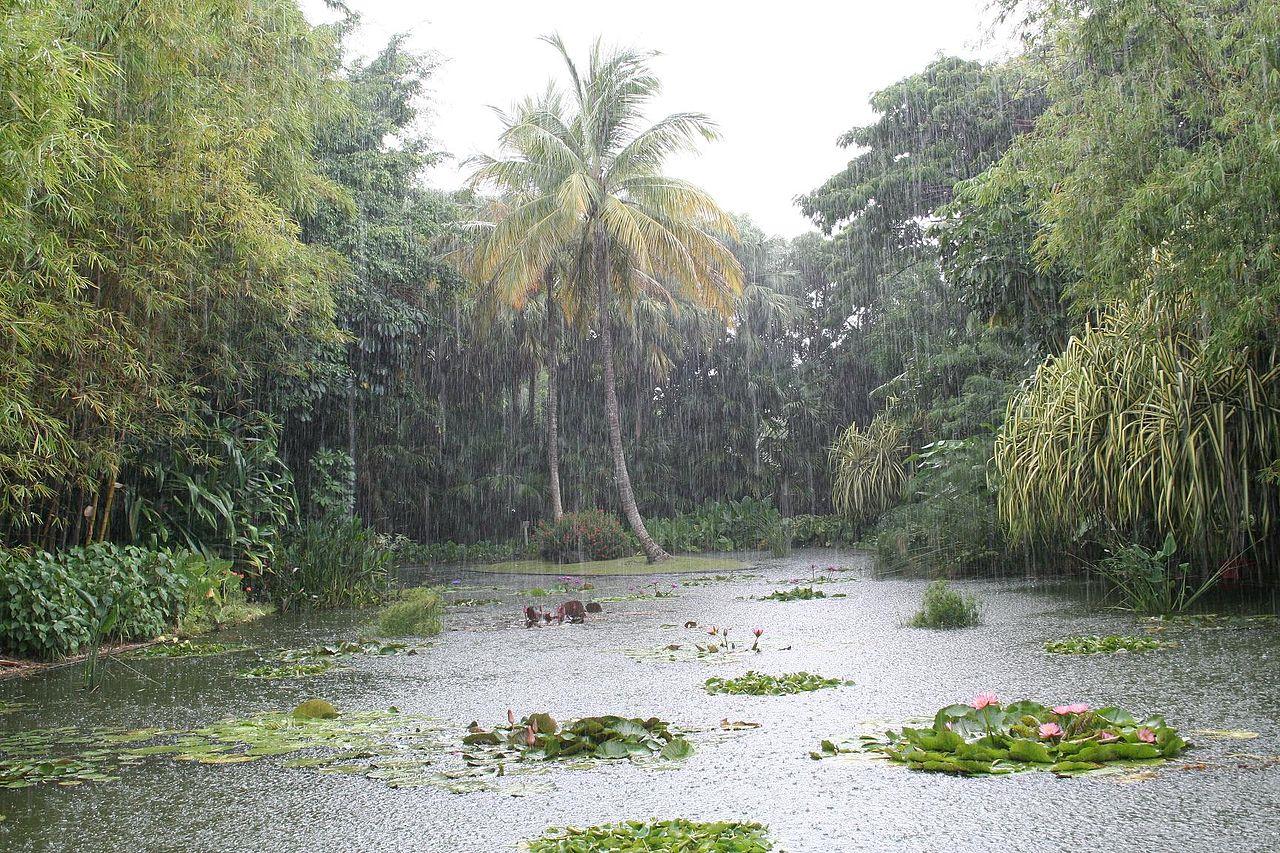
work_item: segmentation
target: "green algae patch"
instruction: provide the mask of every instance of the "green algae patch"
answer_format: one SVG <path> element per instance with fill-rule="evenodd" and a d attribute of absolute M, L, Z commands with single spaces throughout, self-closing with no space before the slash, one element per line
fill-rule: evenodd
<path fill-rule="evenodd" d="M 611 560 L 576 563 L 570 565 L 546 562 L 539 560 L 518 560 L 471 568 L 468 570 L 489 573 L 563 576 L 569 568 L 574 576 L 613 576 L 697 573 L 706 574 L 744 569 L 748 564 L 733 558 L 678 555 L 667 561 L 651 564 L 643 557 L 627 557 Z"/>
<path fill-rule="evenodd" d="M 291 715 L 296 719 L 331 719 L 339 716 L 338 710 L 329 702 L 322 699 L 314 698 L 305 701 L 294 708 Z"/>
<path fill-rule="evenodd" d="M 705 680 L 704 688 L 708 694 L 721 694 L 771 696 L 791 695 L 847 685 L 853 685 L 852 681 L 824 677 L 803 671 L 778 675 L 771 675 L 748 670 L 744 675 L 734 678 L 711 677 Z"/>
<path fill-rule="evenodd" d="M 697 822 L 680 819 L 659 821 L 628 821 L 585 828 L 552 828 L 539 839 L 525 842 L 522 848 L 532 853 L 593 853 L 600 851 L 695 851 L 699 853 L 766 853 L 775 849 L 764 825 L 752 822 Z"/>
<path fill-rule="evenodd" d="M 136 729 L 78 731 L 71 727 L 34 730 L 0 736 L 0 788 L 22 788 L 37 785 L 75 786 L 89 782 L 103 783 L 117 780 L 122 769 L 152 761 L 176 761 L 212 765 L 243 764 L 276 757 L 291 757 L 285 766 L 332 773 L 356 774 L 382 780 L 394 787 L 415 784 L 436 784 L 446 788 L 449 780 L 437 771 L 435 765 L 455 743 L 442 737 L 443 725 L 429 718 L 405 715 L 393 710 L 349 712 L 340 715 L 324 700 L 309 700 L 311 717 L 297 716 L 297 712 L 266 712 L 241 719 L 222 720 L 194 730 Z M 335 715 L 325 716 L 325 709 L 314 703 L 322 703 Z M 386 772 L 392 765 L 398 769 L 394 776 Z"/>
<path fill-rule="evenodd" d="M 1061 776 L 1074 776 L 1101 770 L 1158 764 L 1184 751 L 1189 744 L 1158 715 L 1140 719 L 1118 707 L 1091 708 L 1081 703 L 1048 707 L 1028 699 L 1003 705 L 991 697 L 981 697 L 972 705 L 951 705 L 940 710 L 929 727 L 909 727 L 861 737 L 861 751 L 877 754 L 915 770 L 963 775 L 998 775 L 1031 770 L 1046 770 Z M 823 740 L 820 750 L 810 757 L 819 758 L 855 750 Z"/>
<path fill-rule="evenodd" d="M 1087 635 L 1085 636 L 1074 636 L 1046 642 L 1044 646 L 1046 652 L 1067 655 L 1084 655 L 1141 652 L 1171 647 L 1172 643 L 1161 641 L 1150 637 L 1118 635 Z"/>

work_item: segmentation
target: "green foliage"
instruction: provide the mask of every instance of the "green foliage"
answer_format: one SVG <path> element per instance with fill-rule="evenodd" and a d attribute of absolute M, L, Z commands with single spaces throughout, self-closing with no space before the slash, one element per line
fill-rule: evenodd
<path fill-rule="evenodd" d="M 0 648 L 12 654 L 36 658 L 53 658 L 73 654 L 88 646 L 104 642 L 152 639 L 175 627 L 184 610 L 187 580 L 181 564 L 189 557 L 166 551 L 155 552 L 132 546 L 97 544 L 57 553 L 0 550 L 0 644 Z"/>
<path fill-rule="evenodd" d="M 184 605 L 178 631 L 185 635 L 196 635 L 228 625 L 251 621 L 272 611 L 269 605 L 248 602 L 242 583 L 243 575 L 232 570 L 232 561 L 188 552 L 177 555 L 177 570 L 184 578 Z"/>
<path fill-rule="evenodd" d="M 996 441 L 995 459 L 1000 488 L 1000 512 L 1013 537 L 1030 541 L 1082 535 L 1115 536 L 1153 544 L 1157 532 L 1170 532 L 1196 556 L 1211 564 L 1235 555 L 1240 543 L 1264 541 L 1280 516 L 1280 490 L 1259 480 L 1257 472 L 1280 456 L 1280 409 L 1266 402 L 1275 394 L 1276 370 L 1271 358 L 1260 362 L 1246 351 L 1216 350 L 1199 332 L 1200 323 L 1151 301 L 1136 307 L 1118 307 L 1037 370 L 1035 382 L 1010 405 L 1008 418 Z"/>
<path fill-rule="evenodd" d="M 1158 763 L 1183 751 L 1189 744 L 1158 715 L 1139 720 L 1121 708 L 1109 707 L 1092 710 L 1086 705 L 1048 707 L 1032 701 L 1024 700 L 1004 705 L 995 702 L 980 709 L 969 705 L 952 705 L 939 710 L 930 727 L 887 732 L 883 737 L 864 736 L 864 749 L 882 754 L 913 769 L 962 775 L 997 775 L 1040 768 L 1061 775 L 1076 775 L 1117 763 L 1136 762 Z"/>
<path fill-rule="evenodd" d="M 793 546 L 802 548 L 815 547 L 822 547 L 826 548 L 852 544 L 857 540 L 854 527 L 847 519 L 837 515 L 814 515 L 804 514 L 791 517 L 791 534 Z"/>
<path fill-rule="evenodd" d="M 323 520 L 303 523 L 288 539 L 281 564 L 260 579 L 264 595 L 284 610 L 369 606 L 381 601 L 391 588 L 393 563 L 391 554 L 380 546 L 378 536 L 358 520 L 330 517 Z"/>
<path fill-rule="evenodd" d="M 540 522 L 534 536 L 537 552 L 545 560 L 560 563 L 572 563 L 615 559 L 635 554 L 638 550 L 633 539 L 625 532 L 616 517 L 598 510 L 586 510 L 581 512 L 564 514 L 558 522 Z"/>
<path fill-rule="evenodd" d="M 1273 348 L 1280 272 L 1276 259 L 1280 215 L 1273 198 L 1280 181 L 1280 149 L 1276 136 L 1280 58 L 1274 50 L 1280 27 L 1273 0 L 1206 0 L 1148 3 L 1131 0 L 1048 0 L 1029 35 L 1044 67 L 1050 106 L 1030 133 L 1020 138 L 992 174 L 993 183 L 1029 186 L 1031 212 L 1040 226 L 1033 244 L 1039 262 L 1058 264 L 1072 272 L 1070 294 L 1083 308 L 1157 300 L 1170 305 L 1192 299 L 1204 334 L 1220 345 Z"/>
<path fill-rule="evenodd" d="M 540 838 L 527 842 L 529 853 L 593 853 L 597 851 L 697 851 L 701 853 L 766 853 L 774 848 L 763 824 L 743 822 L 695 822 L 682 819 L 661 821 L 631 821 L 585 828 L 553 828 Z"/>
<path fill-rule="evenodd" d="M 378 628 L 380 635 L 388 637 L 429 637 L 440 633 L 442 629 L 441 617 L 445 608 L 440 589 L 428 587 L 419 587 L 406 590 L 401 594 L 401 600 L 390 603 L 378 616 Z"/>
<path fill-rule="evenodd" d="M 505 562 L 525 556 L 527 550 L 517 542 L 500 543 L 485 541 L 463 544 L 452 542 L 435 542 L 424 544 L 412 542 L 406 539 L 390 541 L 387 546 L 395 556 L 396 562 L 402 565 L 444 565 L 487 564 Z"/>
<path fill-rule="evenodd" d="M 887 508 L 900 500 L 907 477 L 905 432 L 902 424 L 891 415 L 880 413 L 864 431 L 854 423 L 846 429 L 831 450 L 831 465 L 833 473 L 833 504 L 836 510 L 856 522 L 874 519 Z"/>
<path fill-rule="evenodd" d="M 1120 607 L 1147 615 L 1182 614 L 1215 585 L 1223 572 L 1222 567 L 1206 576 L 1195 577 L 1188 562 L 1177 562 L 1177 545 L 1171 533 L 1166 537 L 1159 551 L 1151 551 L 1139 544 L 1113 547 L 1097 567 L 1098 572 L 1110 583 L 1121 598 Z"/>
<path fill-rule="evenodd" d="M 906 501 L 882 514 L 864 541 L 875 556 L 876 570 L 881 573 L 926 576 L 1000 570 L 1005 563 L 1011 562 L 1012 553 L 999 522 L 994 493 L 988 481 L 987 469 L 992 447 L 990 438 L 981 435 L 963 439 L 933 441 L 908 458 L 914 467 L 905 487 Z"/>
<path fill-rule="evenodd" d="M 1047 641 L 1044 645 L 1045 651 L 1056 654 L 1074 655 L 1081 654 L 1109 654 L 1127 652 L 1142 652 L 1165 647 L 1169 644 L 1151 637 L 1114 635 L 1088 635 L 1068 637 L 1057 640 Z"/>
<path fill-rule="evenodd" d="M 743 676 L 732 678 L 711 677 L 705 681 L 705 689 L 709 694 L 760 695 L 788 695 L 841 686 L 852 682 L 830 678 L 826 678 L 807 672 L 795 672 L 775 676 L 748 670 Z"/>
<path fill-rule="evenodd" d="M 293 335 L 335 340 L 331 288 L 341 264 L 331 252 L 302 243 L 294 216 L 337 189 L 320 175 L 308 155 L 315 115 L 327 111 L 337 58 L 332 29 L 310 27 L 293 0 L 249 0 L 227 15 L 220 0 L 173 3 L 129 0 L 24 2 L 6 5 L 0 54 L 6 85 L 3 150 L 0 317 L 12 347 L 0 393 L 0 508 L 7 534 L 48 546 L 93 541 L 81 531 L 84 506 L 107 511 L 129 448 L 162 443 L 197 419 L 202 401 L 228 402 L 270 393 L 276 376 L 306 374 L 311 366 L 289 344 Z"/>
<path fill-rule="evenodd" d="M 951 588 L 950 584 L 944 579 L 939 579 L 930 583 L 923 596 L 921 608 L 910 621 L 912 627 L 939 629 L 951 629 L 971 627 L 981 623 L 980 605 L 976 599 Z"/>
<path fill-rule="evenodd" d="M 748 497 L 736 500 L 708 501 L 690 512 L 670 518 L 656 518 L 647 522 L 650 532 L 659 543 L 669 550 L 688 552 L 748 550 L 769 547 L 773 538 L 781 539 L 784 520 L 778 510 L 769 502 Z"/>
<path fill-rule="evenodd" d="M 328 517 L 347 518 L 354 514 L 355 504 L 355 463 L 349 453 L 341 450 L 324 449 L 311 458 L 308 482 L 309 492 L 308 501 L 313 517 L 321 519 Z"/>
<path fill-rule="evenodd" d="M 193 551 L 208 551 L 233 560 L 240 571 L 256 576 L 269 569 L 276 558 L 280 536 L 296 522 L 297 511 L 291 474 L 279 456 L 279 426 L 262 412 L 240 419 L 208 412 L 188 424 L 188 433 L 165 444 L 132 451 L 138 460 L 129 472 L 125 504 L 129 535 L 136 540 L 172 542 Z"/>

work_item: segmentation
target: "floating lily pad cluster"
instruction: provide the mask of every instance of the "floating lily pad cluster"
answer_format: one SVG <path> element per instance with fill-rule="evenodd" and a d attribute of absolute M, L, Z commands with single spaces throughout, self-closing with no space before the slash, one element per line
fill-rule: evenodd
<path fill-rule="evenodd" d="M 340 667 L 334 660 L 329 659 L 310 661 L 299 661 L 283 663 L 268 663 L 240 670 L 237 674 L 241 678 L 271 680 L 300 679 L 322 675 Z"/>
<path fill-rule="evenodd" d="M 526 843 L 529 853 L 592 853 L 596 851 L 698 851 L 702 853 L 767 853 L 774 848 L 763 825 L 751 822 L 698 822 L 679 819 L 663 821 L 630 821 L 584 828 L 553 828 L 540 838 Z"/>
<path fill-rule="evenodd" d="M 1025 700 L 1003 705 L 990 696 L 983 696 L 972 705 L 952 705 L 939 710 L 930 728 L 904 728 L 879 736 L 864 736 L 862 748 L 919 770 L 968 775 L 999 774 L 1043 768 L 1060 775 L 1076 775 L 1114 765 L 1152 764 L 1178 754 L 1189 744 L 1158 715 L 1141 719 L 1118 707 L 1091 709 L 1082 703 L 1051 707 Z M 824 740 L 823 754 L 839 753 L 842 749 Z"/>
<path fill-rule="evenodd" d="M 1047 652 L 1058 654 L 1082 655 L 1133 652 L 1143 652 L 1173 645 L 1150 637 L 1118 635 L 1088 635 L 1070 637 L 1046 642 L 1044 647 Z"/>
<path fill-rule="evenodd" d="M 542 760 L 584 758 L 613 760 L 620 759 L 641 760 L 655 758 L 680 761 L 693 753 L 693 746 L 665 722 L 655 717 L 644 719 L 609 715 L 583 718 L 561 726 L 547 713 L 535 713 L 515 722 L 486 731 L 473 722 L 470 733 L 462 740 L 468 746 L 491 749 L 474 753 L 475 760 L 513 758 L 520 760 Z"/>
<path fill-rule="evenodd" d="M 375 640 L 357 640 L 283 651 L 253 667 L 241 670 L 238 675 L 245 678 L 276 680 L 314 677 L 341 668 L 338 662 L 340 658 L 359 655 L 383 656 L 417 654 L 418 647 L 404 643 L 386 642 Z"/>
<path fill-rule="evenodd" d="M 693 587 L 708 586 L 714 583 L 737 581 L 758 578 L 759 574 L 742 574 L 733 573 L 729 574 L 724 574 L 706 575 L 685 579 L 680 581 L 680 586 L 685 587 Z"/>
<path fill-rule="evenodd" d="M 827 678 L 807 672 L 799 672 L 775 675 L 750 671 L 736 678 L 711 677 L 705 681 L 705 690 L 711 694 L 760 695 L 788 695 L 851 684 L 854 682 L 831 678 Z"/>
<path fill-rule="evenodd" d="M 797 586 L 789 590 L 777 590 L 767 595 L 761 596 L 758 600 L 793 601 L 804 601 L 828 598 L 843 598 L 848 596 L 842 593 L 829 595 L 820 590 L 816 590 L 811 586 L 801 587 Z"/>

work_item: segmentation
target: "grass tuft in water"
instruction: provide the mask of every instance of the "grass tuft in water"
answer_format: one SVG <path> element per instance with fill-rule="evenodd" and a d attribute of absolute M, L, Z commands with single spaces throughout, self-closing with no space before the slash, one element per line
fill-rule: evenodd
<path fill-rule="evenodd" d="M 943 578 L 932 582 L 925 591 L 922 601 L 922 606 L 909 623 L 912 627 L 938 629 L 952 629 L 970 627 L 980 624 L 981 616 L 980 607 L 976 599 L 951 588 L 950 584 Z"/>
<path fill-rule="evenodd" d="M 400 600 L 389 605 L 381 612 L 378 622 L 379 634 L 389 637 L 426 637 L 438 634 L 442 631 L 441 616 L 445 605 L 440 589 L 431 587 L 418 587 L 403 591 Z"/>

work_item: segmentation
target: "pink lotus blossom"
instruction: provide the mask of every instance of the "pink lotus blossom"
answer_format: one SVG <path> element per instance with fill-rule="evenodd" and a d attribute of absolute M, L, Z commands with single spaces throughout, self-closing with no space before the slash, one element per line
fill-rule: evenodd
<path fill-rule="evenodd" d="M 1071 704 L 1055 706 L 1053 710 L 1057 715 L 1081 714 L 1090 710 L 1089 705 L 1084 703 L 1075 703 Z"/>
<path fill-rule="evenodd" d="M 764 631 L 763 628 L 756 627 L 758 628 L 754 628 L 752 632 L 755 637 L 758 638 L 762 635 Z"/>
<path fill-rule="evenodd" d="M 1060 737 L 1063 732 L 1061 728 L 1057 723 L 1045 723 L 1040 725 L 1038 730 L 1041 738 L 1046 739 L 1054 737 Z"/>
<path fill-rule="evenodd" d="M 980 693 L 975 698 L 972 705 L 975 709 L 981 709 L 999 704 L 998 698 L 995 694 L 989 693 Z"/>
<path fill-rule="evenodd" d="M 1137 736 L 1139 740 L 1145 743 L 1152 744 L 1156 743 L 1156 736 L 1150 728 L 1143 727 L 1138 731 Z"/>

